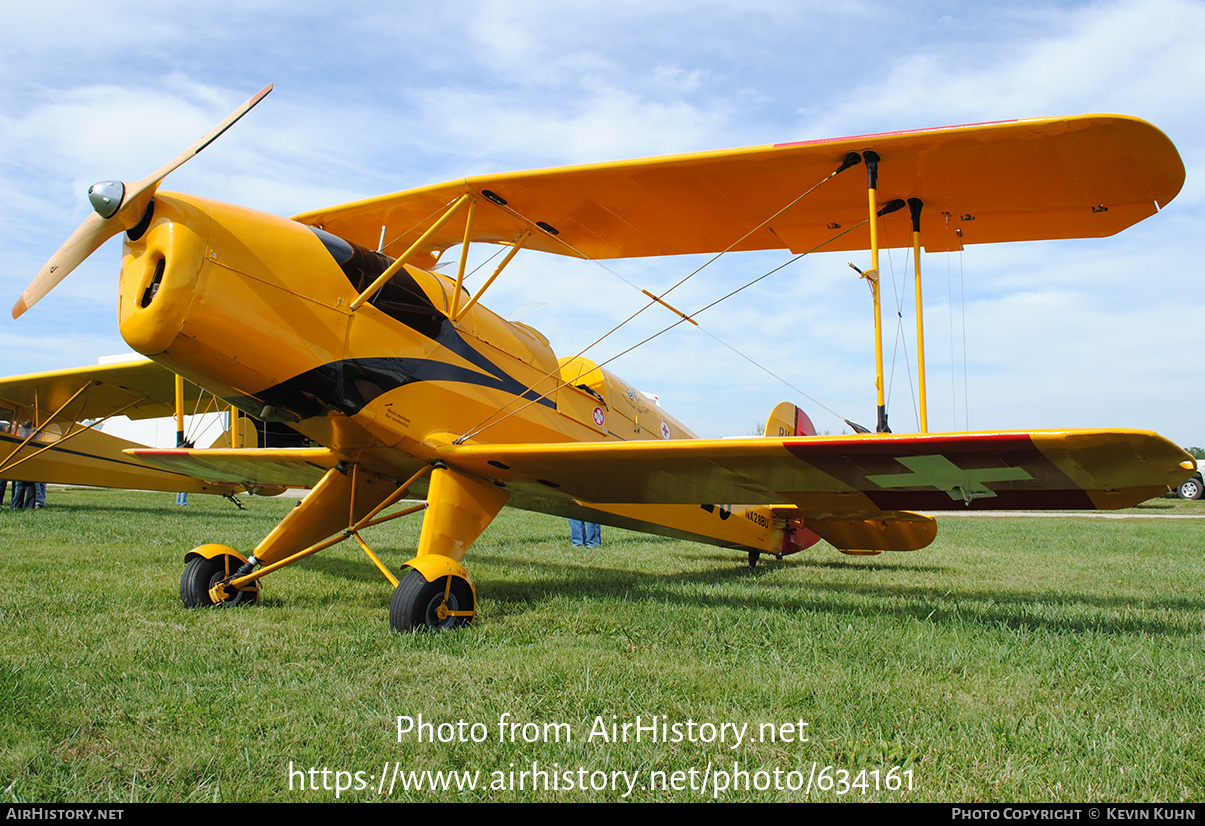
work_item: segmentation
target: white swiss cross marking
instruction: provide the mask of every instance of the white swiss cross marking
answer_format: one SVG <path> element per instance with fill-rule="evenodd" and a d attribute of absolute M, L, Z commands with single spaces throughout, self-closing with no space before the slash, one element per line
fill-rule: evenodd
<path fill-rule="evenodd" d="M 1019 467 L 963 469 L 941 455 L 903 457 L 896 460 L 911 470 L 911 473 L 886 474 L 867 476 L 867 480 L 883 488 L 916 487 L 933 487 L 948 493 L 951 499 L 965 499 L 968 503 L 971 499 L 995 497 L 996 493 L 985 486 L 986 482 L 1029 480 L 1033 478 L 1028 472 Z"/>

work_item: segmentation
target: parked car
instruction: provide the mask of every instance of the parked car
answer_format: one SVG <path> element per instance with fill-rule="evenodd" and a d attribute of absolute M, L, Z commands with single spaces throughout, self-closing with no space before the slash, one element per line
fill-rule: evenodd
<path fill-rule="evenodd" d="M 1197 469 L 1190 478 L 1180 485 L 1178 492 L 1180 498 L 1188 500 L 1193 500 L 1200 499 L 1205 491 L 1205 482 L 1202 475 L 1202 465 L 1205 464 L 1205 460 L 1197 459 Z"/>

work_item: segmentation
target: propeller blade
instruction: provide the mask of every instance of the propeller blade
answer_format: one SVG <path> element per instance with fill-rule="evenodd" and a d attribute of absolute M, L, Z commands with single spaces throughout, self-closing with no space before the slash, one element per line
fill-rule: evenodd
<path fill-rule="evenodd" d="M 119 225 L 111 225 L 94 211 L 88 215 L 83 222 L 41 269 L 22 294 L 12 309 L 12 317 L 16 319 L 48 293 L 72 271 L 106 241 L 124 229 Z"/>
<path fill-rule="evenodd" d="M 94 203 L 97 209 L 104 209 L 109 213 L 105 218 L 97 212 L 92 212 L 42 268 L 25 290 L 12 309 L 12 317 L 16 319 L 46 295 L 91 254 L 110 238 L 137 225 L 141 221 L 160 182 L 170 173 L 198 154 L 240 119 L 273 90 L 273 84 L 268 84 L 187 149 L 154 173 L 123 189 L 118 182 L 105 182 L 93 188 L 106 187 Z M 118 198 L 120 192 L 120 204 L 113 208 L 110 203 Z M 105 202 L 103 208 L 97 201 Z"/>
<path fill-rule="evenodd" d="M 154 173 L 131 185 L 127 197 L 127 201 L 135 201 L 146 188 L 156 185 L 170 173 L 197 155 L 245 115 L 272 91 L 274 85 L 270 83 L 250 98 L 200 139 Z M 140 218 L 142 210 L 138 210 L 138 218 Z"/>

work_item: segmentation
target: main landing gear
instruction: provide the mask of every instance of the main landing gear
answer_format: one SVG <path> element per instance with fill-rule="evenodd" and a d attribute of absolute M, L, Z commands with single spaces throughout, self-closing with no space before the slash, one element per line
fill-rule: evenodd
<path fill-rule="evenodd" d="M 448 630 L 468 624 L 473 619 L 475 600 L 472 588 L 466 580 L 450 575 L 429 583 L 418 570 L 412 569 L 404 576 L 394 592 L 390 607 L 390 622 L 394 630 L 401 632 L 423 629 L 432 630 Z"/>
<path fill-rule="evenodd" d="M 509 498 L 509 493 L 489 483 L 437 464 L 425 467 L 401 484 L 343 464 L 329 471 L 307 497 L 246 558 L 230 547 L 205 544 L 187 554 L 180 594 L 185 607 L 250 605 L 259 599 L 259 579 L 276 570 L 346 540 L 353 539 L 395 589 L 389 611 L 391 625 L 396 631 L 447 630 L 469 624 L 475 616 L 475 589 L 460 559 Z M 361 530 L 423 510 L 425 515 L 416 556 L 403 566 L 406 570 L 399 582 L 362 539 Z M 429 474 L 427 501 L 384 516 L 383 511 L 400 502 L 415 483 Z"/>
<path fill-rule="evenodd" d="M 185 607 L 198 607 L 218 605 L 228 607 L 258 603 L 260 587 L 257 581 L 241 589 L 228 588 L 223 599 L 216 603 L 210 596 L 211 588 L 231 576 L 246 561 L 239 556 L 221 552 L 227 550 L 222 546 L 203 546 L 186 555 L 186 566 L 181 580 L 180 597 Z M 215 552 L 209 558 L 203 554 L 210 548 Z"/>

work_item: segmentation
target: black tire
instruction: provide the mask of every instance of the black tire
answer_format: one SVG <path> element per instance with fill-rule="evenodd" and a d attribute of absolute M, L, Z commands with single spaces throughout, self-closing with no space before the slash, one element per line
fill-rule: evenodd
<path fill-rule="evenodd" d="M 236 557 L 228 557 L 223 555 L 210 559 L 198 555 L 188 561 L 181 579 L 180 596 L 183 605 L 188 608 L 199 607 L 210 607 L 214 605 L 208 590 L 215 584 L 226 577 L 227 557 L 232 572 L 244 563 Z M 240 591 L 232 589 L 233 593 L 221 604 L 225 607 L 231 607 L 252 604 L 258 601 L 258 588 L 252 591 Z"/>
<path fill-rule="evenodd" d="M 1197 476 L 1193 476 L 1179 487 L 1178 493 L 1181 498 L 1187 500 L 1195 500 L 1200 499 L 1205 491 L 1201 478 Z"/>
<path fill-rule="evenodd" d="M 472 617 L 456 616 L 439 619 L 437 612 L 448 586 L 448 577 L 438 577 L 435 582 L 428 582 L 418 570 L 410 569 L 396 588 L 390 604 L 390 622 L 394 631 L 405 632 L 419 630 L 442 631 L 460 627 L 471 622 Z M 451 577 L 452 581 L 448 601 L 448 609 L 455 611 L 474 611 L 474 599 L 471 587 L 466 581 L 458 577 Z"/>

